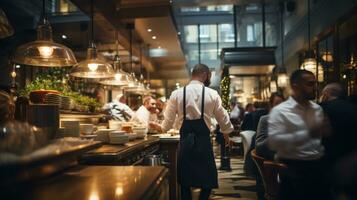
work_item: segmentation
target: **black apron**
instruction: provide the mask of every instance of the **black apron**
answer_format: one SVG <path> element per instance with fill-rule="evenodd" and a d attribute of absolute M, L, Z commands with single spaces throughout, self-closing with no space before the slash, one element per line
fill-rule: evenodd
<path fill-rule="evenodd" d="M 178 180 L 179 184 L 187 187 L 208 188 L 218 188 L 218 178 L 217 172 L 211 141 L 210 135 L 210 131 L 206 124 L 204 120 L 204 102 L 205 88 L 203 85 L 202 94 L 201 119 L 190 120 L 186 118 L 186 87 L 184 87 L 183 92 L 183 121 L 182 126 L 180 130 L 180 146 L 178 158 L 178 167 L 177 165 Z"/>

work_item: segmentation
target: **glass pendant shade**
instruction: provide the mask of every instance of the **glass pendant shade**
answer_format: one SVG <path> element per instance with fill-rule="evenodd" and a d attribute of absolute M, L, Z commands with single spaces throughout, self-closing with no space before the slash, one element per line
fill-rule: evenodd
<path fill-rule="evenodd" d="M 52 40 L 52 29 L 50 25 L 48 20 L 44 17 L 42 24 L 38 25 L 37 30 L 37 40 L 22 45 L 17 48 L 13 56 L 13 62 L 20 64 L 28 65 L 32 66 L 49 67 L 66 67 L 75 65 L 77 62 L 75 57 L 72 51 L 67 47 L 63 45 L 56 43 Z"/>
<path fill-rule="evenodd" d="M 96 79 L 98 79 L 113 78 L 115 75 L 114 71 L 111 65 L 104 60 L 98 57 L 98 52 L 93 42 L 87 50 L 87 56 L 86 60 L 80 62 L 71 69 L 70 74 L 71 76 L 79 78 Z"/>
<path fill-rule="evenodd" d="M 128 85 L 129 86 L 125 86 L 124 89 L 128 92 L 139 94 L 141 94 L 145 92 L 145 88 L 143 83 L 142 80 L 141 82 L 142 78 L 141 76 L 140 81 L 136 78 L 134 73 L 132 73 L 133 83 Z"/>
<path fill-rule="evenodd" d="M 302 64 L 301 67 L 301 69 L 304 69 L 309 71 L 313 73 L 320 83 L 321 82 L 323 81 L 324 72 L 322 66 L 318 64 L 314 58 L 306 58 Z M 316 74 L 316 69 L 318 70 L 317 75 Z"/>
<path fill-rule="evenodd" d="M 279 73 L 278 76 L 278 82 L 277 82 L 279 87 L 287 87 L 288 83 L 288 79 L 289 79 L 286 73 Z"/>
<path fill-rule="evenodd" d="M 275 80 L 271 80 L 270 83 L 270 92 L 277 92 L 277 88 L 276 81 Z"/>
<path fill-rule="evenodd" d="M 114 67 L 115 73 L 113 78 L 107 79 L 100 81 L 101 84 L 108 86 L 121 87 L 129 85 L 129 84 L 131 80 L 130 74 L 129 74 L 125 72 L 121 69 L 121 64 L 120 57 L 117 55 L 115 55 L 114 60 Z"/>

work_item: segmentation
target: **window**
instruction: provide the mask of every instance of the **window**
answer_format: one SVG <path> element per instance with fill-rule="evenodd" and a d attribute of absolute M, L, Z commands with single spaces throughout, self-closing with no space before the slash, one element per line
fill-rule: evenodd
<path fill-rule="evenodd" d="M 211 24 L 213 25 L 200 25 L 200 42 L 203 43 L 217 42 L 217 25 L 215 24 Z"/>
<path fill-rule="evenodd" d="M 186 25 L 188 26 L 184 26 L 185 42 L 188 43 L 198 43 L 198 26 L 196 25 Z"/>
<path fill-rule="evenodd" d="M 216 7 L 217 11 L 233 11 L 233 5 L 220 5 Z"/>
<path fill-rule="evenodd" d="M 199 12 L 200 11 L 200 7 L 182 7 L 181 10 L 181 12 Z"/>
<path fill-rule="evenodd" d="M 248 42 L 252 42 L 256 39 L 253 38 L 255 37 L 254 26 L 252 25 L 247 25 L 247 40 Z"/>

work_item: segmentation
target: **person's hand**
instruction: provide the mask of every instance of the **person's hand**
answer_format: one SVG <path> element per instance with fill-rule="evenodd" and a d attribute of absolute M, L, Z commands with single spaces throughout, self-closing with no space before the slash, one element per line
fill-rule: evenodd
<path fill-rule="evenodd" d="M 224 138 L 225 143 L 225 147 L 229 146 L 229 140 L 230 142 L 229 138 L 229 134 L 227 133 L 222 133 Z"/>
<path fill-rule="evenodd" d="M 155 130 L 161 133 L 163 132 L 160 124 L 159 124 L 155 122 L 149 122 L 149 126 L 150 128 Z"/>

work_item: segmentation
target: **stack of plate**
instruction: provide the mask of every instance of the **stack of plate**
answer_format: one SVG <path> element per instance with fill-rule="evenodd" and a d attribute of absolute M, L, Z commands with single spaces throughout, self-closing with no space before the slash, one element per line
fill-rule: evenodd
<path fill-rule="evenodd" d="M 70 110 L 71 106 L 71 101 L 70 97 L 66 96 L 61 96 L 61 101 L 60 108 L 63 110 Z"/>
<path fill-rule="evenodd" d="M 112 144 L 124 144 L 128 142 L 129 142 L 129 135 L 127 134 L 123 131 L 113 131 L 109 133 L 109 137 L 111 145 Z"/>
<path fill-rule="evenodd" d="M 47 104 L 57 105 L 60 106 L 61 104 L 61 96 L 58 94 L 54 94 L 50 93 L 46 95 L 45 98 L 44 103 Z"/>

